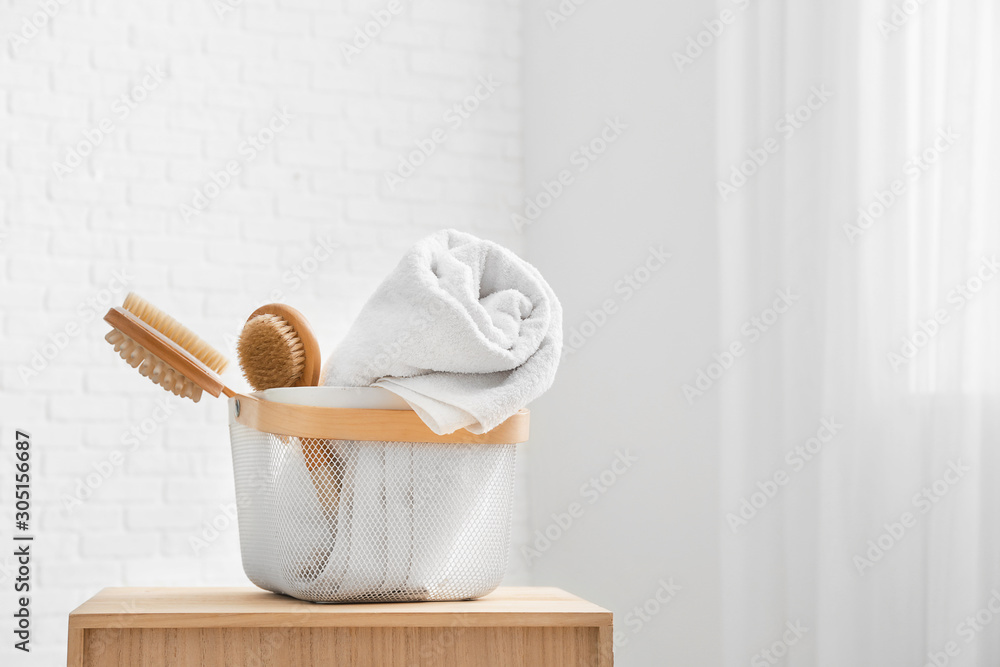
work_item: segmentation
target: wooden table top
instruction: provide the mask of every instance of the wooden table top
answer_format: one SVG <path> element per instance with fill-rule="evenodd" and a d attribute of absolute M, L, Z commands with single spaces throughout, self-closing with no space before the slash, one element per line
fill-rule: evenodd
<path fill-rule="evenodd" d="M 315 604 L 250 587 L 194 588 L 105 588 L 70 614 L 70 628 L 311 627 L 542 627 L 551 626 L 596 627 L 612 625 L 612 612 L 557 588 L 539 587 L 505 587 L 474 601 L 355 604 Z"/>

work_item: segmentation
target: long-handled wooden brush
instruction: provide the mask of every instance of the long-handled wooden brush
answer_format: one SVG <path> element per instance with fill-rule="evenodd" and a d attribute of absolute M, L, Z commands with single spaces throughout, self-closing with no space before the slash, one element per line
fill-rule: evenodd
<path fill-rule="evenodd" d="M 318 386 L 321 363 L 320 348 L 316 337 L 306 318 L 297 310 L 287 305 L 274 303 L 260 307 L 250 315 L 241 333 L 237 346 L 238 359 L 245 378 L 255 391 L 283 387 Z M 334 457 L 324 441 L 294 438 L 299 444 L 317 494 L 331 527 L 335 526 L 337 508 L 341 489 L 343 464 Z"/>

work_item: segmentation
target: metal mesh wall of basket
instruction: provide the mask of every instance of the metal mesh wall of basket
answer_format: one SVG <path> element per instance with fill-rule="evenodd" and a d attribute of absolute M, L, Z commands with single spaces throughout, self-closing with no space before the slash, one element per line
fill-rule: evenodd
<path fill-rule="evenodd" d="M 261 588 L 316 602 L 375 602 L 472 599 L 487 594 L 499 585 L 507 566 L 511 526 L 516 444 L 527 438 L 527 410 L 482 437 L 463 431 L 447 436 L 436 436 L 411 411 L 322 408 L 278 404 L 240 395 L 232 400 L 230 426 L 242 561 L 247 577 Z"/>

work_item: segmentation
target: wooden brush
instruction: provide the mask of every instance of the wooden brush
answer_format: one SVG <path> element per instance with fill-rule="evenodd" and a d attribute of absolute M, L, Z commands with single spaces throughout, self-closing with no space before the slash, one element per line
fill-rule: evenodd
<path fill-rule="evenodd" d="M 248 319 L 241 333 L 237 346 L 238 359 L 245 378 L 255 391 L 281 387 L 308 386 L 318 386 L 321 361 L 318 341 L 309 323 L 298 310 L 283 304 L 268 304 L 254 311 Z"/>
<path fill-rule="evenodd" d="M 128 293 L 122 307 L 111 307 L 104 319 L 114 328 L 105 337 L 119 355 L 142 375 L 174 394 L 198 402 L 204 390 L 214 396 L 235 396 L 234 392 L 224 385 L 219 375 L 228 364 L 228 360 L 210 345 L 174 319 L 134 293 Z"/>
<path fill-rule="evenodd" d="M 122 307 L 111 307 L 104 319 L 114 328 L 105 337 L 123 359 L 144 376 L 175 394 L 198 402 L 204 390 L 216 397 L 222 394 L 232 398 L 237 394 L 224 385 L 219 375 L 229 363 L 224 356 L 176 320 L 135 294 L 129 292 Z M 244 375 L 255 390 L 293 386 L 317 386 L 319 379 L 321 359 L 318 341 L 301 312 L 282 304 L 270 304 L 260 308 L 250 316 L 238 342 L 238 353 Z M 319 498 L 333 530 L 335 525 L 341 482 L 338 470 L 323 441 L 293 438 L 299 443 Z M 279 436 L 282 441 L 291 444 L 292 436 Z"/>
<path fill-rule="evenodd" d="M 274 303 L 263 306 L 252 313 L 243 328 L 237 346 L 237 353 L 241 369 L 248 382 L 255 391 L 281 387 L 318 386 L 322 359 L 318 341 L 306 318 L 297 310 L 287 305 Z M 341 483 L 341 466 L 334 458 L 323 441 L 294 438 L 299 444 L 315 489 L 331 527 L 335 526 Z"/>

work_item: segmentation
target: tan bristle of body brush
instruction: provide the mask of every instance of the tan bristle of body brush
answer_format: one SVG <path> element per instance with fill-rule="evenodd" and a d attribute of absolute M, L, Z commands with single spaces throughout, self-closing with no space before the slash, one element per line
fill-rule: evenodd
<path fill-rule="evenodd" d="M 198 402 L 204 390 L 216 397 L 223 393 L 231 397 L 235 393 L 225 386 L 218 374 L 224 370 L 228 362 L 224 356 L 176 320 L 135 294 L 130 292 L 122 307 L 111 307 L 104 319 L 114 328 L 105 337 L 119 355 L 142 375 L 174 394 Z"/>
<path fill-rule="evenodd" d="M 194 356 L 216 373 L 221 374 L 228 365 L 228 360 L 220 353 L 186 327 L 169 315 L 134 293 L 128 293 L 122 307 L 136 316 L 158 331 Z"/>
<path fill-rule="evenodd" d="M 307 320 L 298 310 L 283 304 L 269 304 L 259 308 L 250 315 L 240 335 L 237 350 L 240 366 L 248 382 L 255 391 L 281 387 L 316 386 L 319 381 L 321 360 L 318 341 Z"/>

